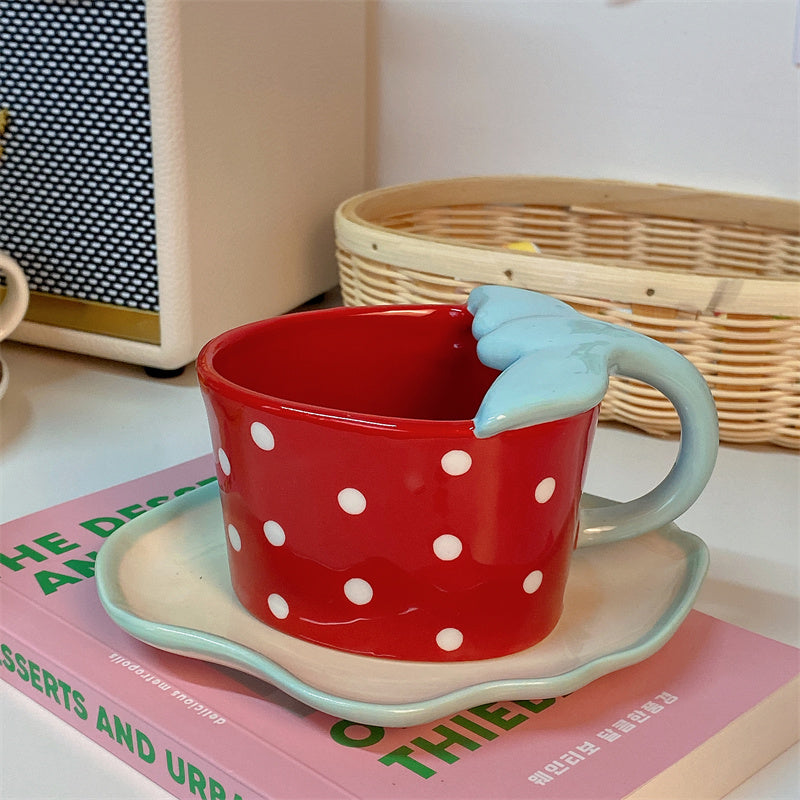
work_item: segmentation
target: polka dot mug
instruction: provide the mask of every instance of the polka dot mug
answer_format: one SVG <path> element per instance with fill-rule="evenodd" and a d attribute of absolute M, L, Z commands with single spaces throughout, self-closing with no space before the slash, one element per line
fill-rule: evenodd
<path fill-rule="evenodd" d="M 207 344 L 198 358 L 198 373 L 207 408 L 219 479 L 232 585 L 242 604 L 261 621 L 290 635 L 345 651 L 403 660 L 446 661 L 499 657 L 534 646 L 552 631 L 559 619 L 573 548 L 638 535 L 673 520 L 694 502 L 711 474 L 717 450 L 717 423 L 713 399 L 697 369 L 671 348 L 628 330 L 584 317 L 553 298 L 508 287 L 480 287 L 464 305 L 337 308 L 281 316 L 227 331 Z M 682 444 L 675 465 L 660 485 L 636 501 L 603 508 L 580 509 L 581 491 L 600 402 L 615 371 L 649 382 L 673 401 L 682 422 Z"/>

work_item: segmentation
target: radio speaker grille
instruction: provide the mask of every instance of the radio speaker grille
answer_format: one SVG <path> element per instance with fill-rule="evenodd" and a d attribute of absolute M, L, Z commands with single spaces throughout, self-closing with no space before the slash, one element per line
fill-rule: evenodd
<path fill-rule="evenodd" d="M 0 5 L 0 106 L 9 110 L 0 171 L 0 247 L 15 257 L 24 269 L 34 292 L 150 311 L 159 311 L 148 77 L 148 61 L 144 2 L 22 2 L 1 0 Z"/>

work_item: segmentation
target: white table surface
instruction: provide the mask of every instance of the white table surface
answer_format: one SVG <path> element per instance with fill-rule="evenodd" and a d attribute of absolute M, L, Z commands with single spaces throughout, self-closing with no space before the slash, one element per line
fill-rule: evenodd
<path fill-rule="evenodd" d="M 6 341 L 1 350 L 10 372 L 10 389 L 0 403 L 0 523 L 211 452 L 204 409 L 192 366 L 179 378 L 160 380 L 149 378 L 140 368 Z M 787 643 L 800 647 L 800 455 L 778 449 L 722 446 L 713 478 L 700 500 L 677 522 L 703 538 L 711 549 L 711 567 L 696 604 L 698 609 Z M 167 800 L 168 794 L 4 682 L 0 680 L 0 799 L 51 798 Z M 659 481 L 674 460 L 678 444 L 619 427 L 601 425 L 596 436 L 586 490 L 617 500 L 631 499 Z M 737 800 L 796 800 L 800 795 L 800 748 L 796 744 L 728 796 Z"/>

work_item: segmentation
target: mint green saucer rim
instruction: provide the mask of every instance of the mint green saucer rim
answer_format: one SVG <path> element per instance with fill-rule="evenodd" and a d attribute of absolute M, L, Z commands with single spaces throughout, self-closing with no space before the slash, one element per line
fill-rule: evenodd
<path fill-rule="evenodd" d="M 139 537 L 147 534 L 193 507 L 219 500 L 218 484 L 209 484 L 172 500 L 127 523 L 104 544 L 97 557 L 96 580 L 99 599 L 106 612 L 117 625 L 138 640 L 162 650 L 239 670 L 263 680 L 316 710 L 357 723 L 390 727 L 406 727 L 427 723 L 480 704 L 520 699 L 560 697 L 573 692 L 603 676 L 643 661 L 661 649 L 676 632 L 692 608 L 708 568 L 709 552 L 703 540 L 672 523 L 654 532 L 683 549 L 686 559 L 686 570 L 674 599 L 648 633 L 631 645 L 604 655 L 556 676 L 490 680 L 451 691 L 429 699 L 405 703 L 381 704 L 339 696 L 309 684 L 262 653 L 212 633 L 144 619 L 122 607 L 116 577 L 121 558 Z M 586 499 L 593 505 L 607 501 L 588 495 Z"/>

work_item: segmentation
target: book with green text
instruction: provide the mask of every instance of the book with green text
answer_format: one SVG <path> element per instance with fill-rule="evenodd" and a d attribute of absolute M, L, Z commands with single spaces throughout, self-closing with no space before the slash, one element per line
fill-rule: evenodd
<path fill-rule="evenodd" d="M 179 798 L 211 800 L 267 798 L 575 798 L 720 797 L 798 739 L 798 682 L 800 651 L 693 610 L 674 637 L 650 659 L 597 680 L 566 697 L 504 700 L 471 708 L 426 725 L 393 729 L 350 722 L 313 710 L 266 683 L 227 668 L 161 651 L 134 639 L 111 621 L 99 603 L 93 578 L 96 555 L 105 540 L 130 519 L 215 479 L 211 455 L 26 516 L 0 527 L 0 674 L 4 680 Z"/>

